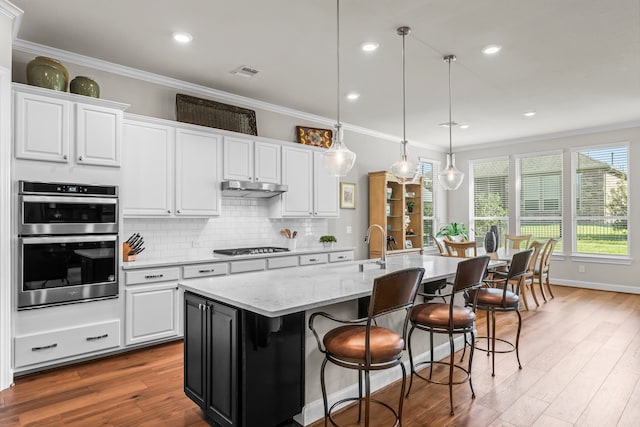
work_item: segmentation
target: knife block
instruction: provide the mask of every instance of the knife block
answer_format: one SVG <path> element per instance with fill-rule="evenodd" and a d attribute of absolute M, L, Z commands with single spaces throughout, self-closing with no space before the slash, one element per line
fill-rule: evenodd
<path fill-rule="evenodd" d="M 123 259 L 124 262 L 129 262 L 134 261 L 136 260 L 136 256 L 135 254 L 131 254 L 131 247 L 125 242 L 123 245 L 122 251 Z"/>

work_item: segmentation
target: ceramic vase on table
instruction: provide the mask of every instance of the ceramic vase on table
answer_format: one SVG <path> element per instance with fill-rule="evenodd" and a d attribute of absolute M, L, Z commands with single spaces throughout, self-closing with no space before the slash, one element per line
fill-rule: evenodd
<path fill-rule="evenodd" d="M 486 253 L 492 253 L 497 251 L 498 247 L 497 241 L 495 235 L 493 231 L 487 231 L 484 238 L 484 248 Z"/>
<path fill-rule="evenodd" d="M 58 61 L 52 58 L 42 56 L 38 56 L 27 64 L 27 83 L 31 85 L 61 91 L 68 91 L 69 77 L 68 72 L 64 66 Z"/>
<path fill-rule="evenodd" d="M 70 92 L 76 94 L 98 98 L 100 97 L 100 90 L 99 85 L 95 81 L 88 77 L 82 76 L 77 76 L 70 82 Z"/>

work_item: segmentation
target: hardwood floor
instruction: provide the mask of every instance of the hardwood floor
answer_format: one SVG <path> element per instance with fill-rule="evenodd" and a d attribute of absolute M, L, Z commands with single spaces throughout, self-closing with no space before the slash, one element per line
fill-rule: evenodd
<path fill-rule="evenodd" d="M 473 380 L 477 399 L 472 399 L 468 384 L 454 386 L 455 415 L 450 417 L 447 386 L 432 385 L 416 378 L 410 398 L 404 400 L 404 427 L 431 426 L 640 426 L 640 295 L 625 294 L 555 286 L 556 298 L 536 309 L 523 312 L 523 330 L 521 338 L 521 360 L 524 368 L 519 371 L 514 353 L 496 355 L 496 377 L 491 377 L 490 359 L 482 352 L 476 352 L 473 365 Z M 0 393 L 0 426 L 207 426 L 202 413 L 183 393 L 182 342 L 177 342 L 18 378 L 15 386 Z M 394 384 L 376 393 L 376 397 L 396 406 L 400 384 Z M 500 315 L 499 336 L 515 331 L 515 315 Z M 347 409 L 335 417 L 348 425 L 355 425 L 355 410 Z M 375 425 L 389 425 L 386 410 L 374 408 Z M 479 330 L 484 327 L 483 319 L 479 319 Z M 312 427 L 322 426 L 324 422 L 318 421 Z M 445 375 L 443 369 L 438 369 L 438 375 Z"/>

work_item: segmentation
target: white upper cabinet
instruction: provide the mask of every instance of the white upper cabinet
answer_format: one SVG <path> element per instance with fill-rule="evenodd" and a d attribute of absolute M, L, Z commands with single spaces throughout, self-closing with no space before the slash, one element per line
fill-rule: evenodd
<path fill-rule="evenodd" d="M 236 180 L 258 182 L 274 183 L 279 184 L 281 180 L 280 153 L 280 145 L 266 142 L 249 140 L 240 138 L 230 137 L 224 137 L 224 151 L 223 178 L 226 180 Z"/>
<path fill-rule="evenodd" d="M 122 170 L 123 180 L 121 195 L 124 215 L 137 216 L 170 216 L 172 212 L 173 200 L 173 175 L 174 141 L 175 129 L 169 126 L 132 120 L 124 120 L 123 166 Z"/>
<path fill-rule="evenodd" d="M 122 129 L 123 111 L 85 104 L 76 104 L 76 129 L 77 163 L 105 166 L 120 166 L 120 155 L 122 135 Z"/>
<path fill-rule="evenodd" d="M 323 157 L 321 152 L 314 152 L 314 216 L 323 217 L 339 217 L 339 181 L 338 177 L 331 175 L 329 171 L 325 166 L 323 162 Z"/>
<path fill-rule="evenodd" d="M 72 105 L 69 101 L 27 93 L 15 92 L 15 106 L 14 110 L 15 120 L 15 158 L 48 161 L 67 163 L 69 155 L 70 127 L 71 109 Z"/>
<path fill-rule="evenodd" d="M 168 217 L 187 216 L 212 216 L 221 214 L 221 193 L 220 184 L 222 177 L 222 136 L 215 134 L 171 125 L 169 121 L 157 119 L 139 119 L 127 118 L 124 122 L 123 165 L 123 186 L 121 193 L 124 215 L 134 217 L 164 216 Z"/>
<path fill-rule="evenodd" d="M 282 194 L 281 198 L 274 198 L 271 207 L 271 217 L 339 217 L 338 192 L 338 177 L 330 176 L 322 163 L 322 153 L 305 148 L 282 146 L 282 183 L 288 186 L 288 191 Z"/>
<path fill-rule="evenodd" d="M 222 136 L 214 135 L 190 130 L 178 129 L 176 135 L 176 215 L 195 216 L 204 216 L 219 215 L 221 211 L 221 193 L 220 184 L 222 177 Z"/>
<path fill-rule="evenodd" d="M 122 136 L 122 126 L 123 110 L 129 106 L 119 103 L 14 83 L 14 117 L 15 157 L 20 159 L 105 166 L 119 167 Z"/>

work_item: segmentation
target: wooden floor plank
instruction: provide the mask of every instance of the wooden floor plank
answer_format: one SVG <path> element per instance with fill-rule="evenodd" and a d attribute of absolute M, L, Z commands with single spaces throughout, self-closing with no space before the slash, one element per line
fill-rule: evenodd
<path fill-rule="evenodd" d="M 556 297 L 534 309 L 522 312 L 521 358 L 523 369 L 519 370 L 514 353 L 496 354 L 496 376 L 492 378 L 490 359 L 481 351 L 476 352 L 472 372 L 476 399 L 472 399 L 469 384 L 454 386 L 454 416 L 449 415 L 448 387 L 415 380 L 410 398 L 404 399 L 404 427 L 442 426 L 503 427 L 521 426 L 556 427 L 601 425 L 623 427 L 640 425 L 640 295 L 556 286 L 552 289 Z M 181 341 L 16 378 L 16 386 L 0 393 L 0 426 L 107 427 L 155 427 L 208 426 L 202 412 L 183 393 L 183 347 Z M 400 385 L 398 381 L 374 394 L 395 407 L 399 398 Z M 498 316 L 498 336 L 514 336 L 515 315 Z M 389 425 L 391 417 L 385 410 L 374 407 L 372 418 L 374 426 Z M 338 419 L 352 418 L 348 425 L 356 426 L 355 407 L 336 415 Z M 484 314 L 478 314 L 478 326 L 481 332 L 484 327 Z M 435 376 L 447 375 L 443 368 L 437 368 Z M 310 427 L 324 426 L 320 419 Z"/>

